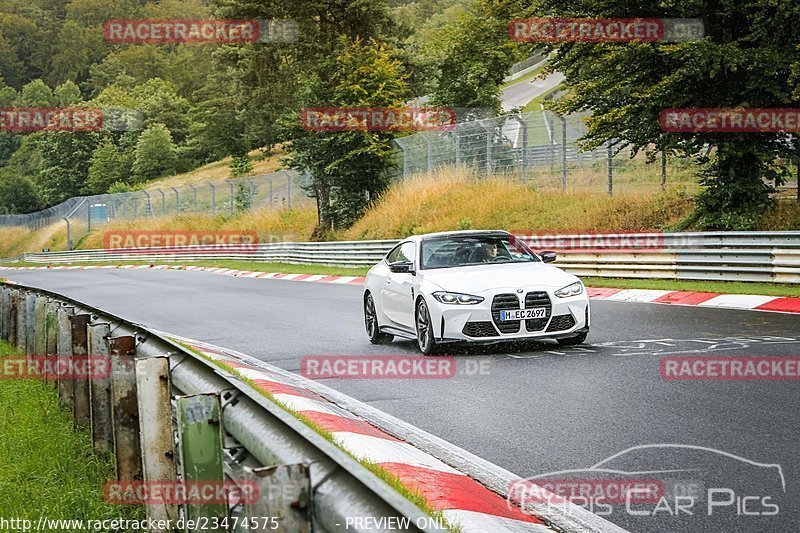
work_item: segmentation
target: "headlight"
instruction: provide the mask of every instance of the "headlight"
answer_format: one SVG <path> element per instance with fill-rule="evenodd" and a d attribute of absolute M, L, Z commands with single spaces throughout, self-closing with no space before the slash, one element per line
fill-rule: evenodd
<path fill-rule="evenodd" d="M 560 289 L 554 292 L 557 297 L 564 298 L 579 295 L 583 292 L 583 284 L 579 281 Z"/>
<path fill-rule="evenodd" d="M 483 297 L 465 294 L 448 292 L 436 292 L 432 294 L 439 302 L 447 304 L 473 305 L 484 301 Z"/>

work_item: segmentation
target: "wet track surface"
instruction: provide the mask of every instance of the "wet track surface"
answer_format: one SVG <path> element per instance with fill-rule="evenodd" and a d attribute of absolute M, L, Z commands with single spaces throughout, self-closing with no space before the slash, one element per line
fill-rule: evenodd
<path fill-rule="evenodd" d="M 550 476 L 567 481 L 593 476 L 584 470 L 629 448 L 648 445 L 679 444 L 695 448 L 656 447 L 631 451 L 602 466 L 640 474 L 628 478 L 663 480 L 670 489 L 677 483 L 688 490 L 701 489 L 689 516 L 674 517 L 674 496 L 666 497 L 670 509 L 654 503 L 635 506 L 615 505 L 608 519 L 632 531 L 662 532 L 683 531 L 800 531 L 800 468 L 800 381 L 666 381 L 660 376 L 660 360 L 665 355 L 788 356 L 800 355 L 800 315 L 603 301 L 592 302 L 593 327 L 586 345 L 564 349 L 553 343 L 456 349 L 458 375 L 451 379 L 415 380 L 325 380 L 325 384 L 434 434 L 523 477 L 565 470 L 583 470 Z M 306 355 L 418 354 L 414 342 L 400 340 L 385 346 L 371 346 L 364 333 L 360 286 L 339 285 L 227 277 L 203 272 L 147 270 L 4 271 L 3 276 L 25 284 L 52 290 L 154 328 L 232 348 L 297 373 Z M 777 516 L 744 516 L 752 512 L 773 513 L 772 503 L 780 506 Z M 717 502 L 732 500 L 708 509 L 709 488 Z M 657 510 L 657 517 L 633 515 Z"/>

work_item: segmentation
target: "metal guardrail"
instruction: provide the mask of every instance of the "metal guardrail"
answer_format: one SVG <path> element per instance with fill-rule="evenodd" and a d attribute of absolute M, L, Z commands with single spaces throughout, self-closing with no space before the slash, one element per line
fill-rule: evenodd
<path fill-rule="evenodd" d="M 641 248 L 611 248 L 599 246 L 594 249 L 570 249 L 560 255 L 556 264 L 568 272 L 586 276 L 671 279 L 800 283 L 800 231 L 781 232 L 728 232 L 585 235 L 520 236 L 538 250 L 550 249 L 563 250 L 572 243 L 615 242 L 622 238 L 650 239 L 651 244 Z M 186 262 L 235 259 L 268 262 L 346 266 L 369 266 L 378 262 L 399 240 L 373 240 L 366 241 L 264 243 L 255 247 L 228 247 L 223 251 L 212 253 L 187 247 L 176 253 L 175 249 L 119 250 L 88 250 L 63 252 L 27 253 L 15 259 L 27 262 L 55 264 L 116 261 L 167 262 Z"/>
<path fill-rule="evenodd" d="M 56 389 L 62 405 L 70 411 L 77 426 L 90 428 L 95 451 L 114 452 L 117 480 L 124 482 L 135 480 L 164 483 L 222 480 L 231 487 L 258 484 L 258 503 L 184 504 L 149 502 L 146 507 L 148 517 L 158 520 L 196 519 L 235 518 L 242 527 L 218 527 L 212 531 L 288 531 L 294 532 L 377 531 L 374 525 L 347 524 L 346 517 L 409 517 L 410 527 L 401 531 L 434 531 L 414 526 L 426 523 L 426 514 L 358 461 L 238 377 L 161 334 L 98 309 L 48 291 L 6 283 L 0 284 L 0 337 L 15 346 L 28 358 L 53 355 L 63 365 L 82 356 L 103 357 L 110 361 L 109 376 L 95 375 L 83 380 L 48 378 L 48 383 Z M 278 521 L 253 527 L 246 517 L 272 516 Z"/>

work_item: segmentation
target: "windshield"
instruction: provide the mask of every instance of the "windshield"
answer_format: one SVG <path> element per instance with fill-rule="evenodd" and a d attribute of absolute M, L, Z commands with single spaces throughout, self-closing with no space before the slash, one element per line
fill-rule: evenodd
<path fill-rule="evenodd" d="M 421 269 L 427 269 L 448 268 L 478 265 L 490 263 L 497 264 L 535 262 L 539 261 L 538 257 L 519 240 L 510 235 L 466 235 L 427 239 L 423 240 L 421 247 Z"/>

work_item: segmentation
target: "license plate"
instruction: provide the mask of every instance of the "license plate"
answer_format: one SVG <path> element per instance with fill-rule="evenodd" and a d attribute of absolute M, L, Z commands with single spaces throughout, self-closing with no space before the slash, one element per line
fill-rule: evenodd
<path fill-rule="evenodd" d="M 547 316 L 547 308 L 541 308 L 521 309 L 500 311 L 500 321 L 518 321 L 522 320 L 546 318 Z"/>

